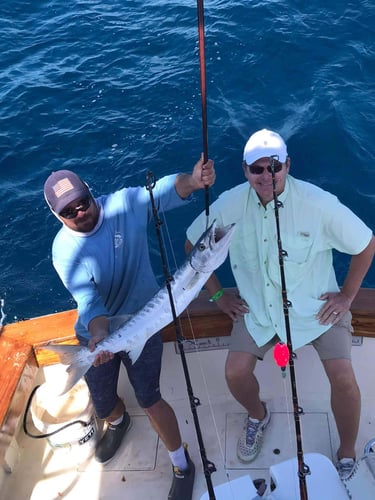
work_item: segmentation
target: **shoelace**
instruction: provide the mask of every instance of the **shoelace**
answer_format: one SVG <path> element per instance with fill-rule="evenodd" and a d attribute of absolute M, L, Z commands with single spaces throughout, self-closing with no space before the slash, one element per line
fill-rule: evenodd
<path fill-rule="evenodd" d="M 340 461 L 338 464 L 338 470 L 340 475 L 344 477 L 348 476 L 350 475 L 352 471 L 354 466 L 354 462 L 349 460 L 344 462 Z"/>
<path fill-rule="evenodd" d="M 252 422 L 248 417 L 247 425 L 246 440 L 247 444 L 249 444 L 253 442 L 256 434 L 258 430 L 261 423 L 262 422 Z"/>

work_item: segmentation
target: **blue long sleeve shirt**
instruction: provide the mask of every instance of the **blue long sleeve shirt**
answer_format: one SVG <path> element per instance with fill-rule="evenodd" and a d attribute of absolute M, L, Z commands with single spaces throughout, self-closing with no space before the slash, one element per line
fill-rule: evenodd
<path fill-rule="evenodd" d="M 92 319 L 100 315 L 113 316 L 134 313 L 146 304 L 159 288 L 150 261 L 147 237 L 147 226 L 152 218 L 152 209 L 148 190 L 144 187 L 129 187 L 110 194 L 97 197 L 96 202 L 100 210 L 99 221 L 91 233 L 80 233 L 63 226 L 54 239 L 52 250 L 53 264 L 62 281 L 77 303 L 78 311 L 78 319 L 75 326 L 76 334 L 81 337 L 90 338 L 88 326 Z M 156 206 L 158 210 L 169 210 L 186 204 L 191 198 L 184 200 L 180 198 L 174 187 L 175 174 L 161 178 L 157 183 L 153 191 Z"/>

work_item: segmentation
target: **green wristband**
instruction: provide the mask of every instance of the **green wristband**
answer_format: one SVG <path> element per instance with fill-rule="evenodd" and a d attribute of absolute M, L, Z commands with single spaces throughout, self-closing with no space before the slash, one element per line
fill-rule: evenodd
<path fill-rule="evenodd" d="M 215 302 L 222 297 L 224 293 L 223 289 L 219 289 L 213 296 L 212 295 L 209 299 L 210 302 Z"/>

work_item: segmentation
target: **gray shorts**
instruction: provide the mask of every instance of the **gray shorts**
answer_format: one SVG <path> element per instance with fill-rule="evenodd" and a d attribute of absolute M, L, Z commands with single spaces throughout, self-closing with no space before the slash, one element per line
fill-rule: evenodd
<path fill-rule="evenodd" d="M 321 360 L 336 359 L 346 359 L 351 360 L 352 334 L 353 330 L 351 324 L 352 315 L 348 310 L 338 323 L 330 328 L 311 343 L 316 350 Z M 258 359 L 262 360 L 266 352 L 274 346 L 280 339 L 276 336 L 259 348 L 247 330 L 243 317 L 240 317 L 233 325 L 230 339 L 229 352 L 246 352 L 255 355 Z"/>

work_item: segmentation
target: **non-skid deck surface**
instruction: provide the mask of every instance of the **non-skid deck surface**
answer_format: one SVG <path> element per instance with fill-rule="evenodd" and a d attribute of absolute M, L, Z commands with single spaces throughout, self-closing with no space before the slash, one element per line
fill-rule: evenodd
<path fill-rule="evenodd" d="M 12 474 L 8 474 L 0 494 L 0 500 L 58 500 L 62 499 L 79 500 L 86 498 L 93 500 L 134 500 L 138 499 L 163 500 L 167 498 L 172 476 L 170 461 L 165 448 L 150 427 L 148 420 L 137 405 L 127 379 L 122 376 L 119 392 L 126 395 L 127 407 L 134 422 L 116 457 L 106 465 L 98 464 L 92 457 L 85 462 L 75 449 L 53 449 L 45 439 L 37 440 L 29 438 L 20 431 L 18 441 L 21 459 Z M 296 442 L 288 376 L 284 379 L 269 355 L 257 367 L 257 374 L 260 381 L 262 398 L 268 403 L 271 413 L 271 421 L 265 433 L 263 447 L 257 459 L 249 465 L 241 463 L 236 456 L 236 443 L 242 428 L 245 413 L 228 392 L 224 377 L 225 349 L 188 354 L 187 358 L 195 396 L 202 402 L 197 411 L 207 457 L 218 469 L 211 477 L 214 486 L 249 474 L 252 479 L 265 478 L 269 483 L 269 466 L 295 456 Z M 295 362 L 299 402 L 306 414 L 300 416 L 304 453 L 319 452 L 333 460 L 337 444 L 337 434 L 330 410 L 328 385 L 319 362 L 312 348 L 308 346 L 300 351 Z M 175 409 L 183 438 L 189 445 L 189 451 L 196 466 L 196 477 L 193 500 L 199 500 L 207 489 L 194 425 L 181 366 L 180 356 L 175 352 L 173 344 L 166 344 L 164 348 L 163 370 L 161 384 L 164 397 Z M 362 451 L 366 442 L 375 436 L 375 395 L 366 370 L 375 353 L 372 344 L 353 347 L 353 358 L 362 392 L 363 404 L 360 432 L 358 439 L 358 452 Z M 61 367 L 47 367 L 44 372 L 47 378 L 57 376 Z"/>

